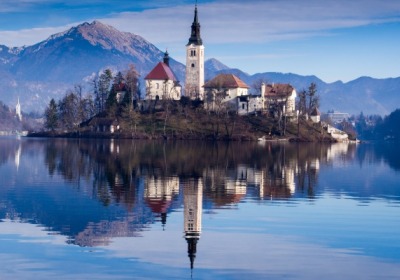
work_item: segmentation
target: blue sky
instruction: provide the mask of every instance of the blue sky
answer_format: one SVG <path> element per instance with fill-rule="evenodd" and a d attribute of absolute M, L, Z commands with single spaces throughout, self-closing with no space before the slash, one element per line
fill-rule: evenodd
<path fill-rule="evenodd" d="M 363 76 L 369 76 L 377 78 L 400 77 L 400 0 L 250 0 L 246 1 L 230 0 L 198 0 L 202 36 L 206 51 L 206 58 L 216 58 L 230 67 L 238 68 L 250 74 L 262 72 L 289 72 L 304 75 L 315 75 L 327 82 L 341 80 L 345 82 Z M 120 30 L 134 33 L 142 36 L 162 50 L 167 48 L 171 56 L 184 63 L 185 46 L 189 37 L 195 1 L 180 0 L 170 1 L 75 0 L 64 1 L 54 0 L 0 0 L 0 43 L 9 47 L 35 44 L 54 34 L 86 21 L 90 22 L 96 19 L 111 25 Z"/>

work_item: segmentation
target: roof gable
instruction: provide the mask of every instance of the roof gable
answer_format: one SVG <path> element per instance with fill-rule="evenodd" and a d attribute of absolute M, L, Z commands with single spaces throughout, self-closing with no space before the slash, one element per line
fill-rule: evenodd
<path fill-rule="evenodd" d="M 118 83 L 113 85 L 113 89 L 117 92 L 120 92 L 127 91 L 126 84 L 122 82 Z"/>
<path fill-rule="evenodd" d="M 269 84 L 265 86 L 265 96 L 274 97 L 288 97 L 292 95 L 294 88 L 289 84 Z"/>
<path fill-rule="evenodd" d="M 168 65 L 163 62 L 159 62 L 153 69 L 145 78 L 147 80 L 168 80 L 177 81 L 177 80 L 174 74 Z"/>
<path fill-rule="evenodd" d="M 206 83 L 205 82 L 204 88 L 250 88 L 249 86 L 233 74 L 219 74 L 211 80 Z"/>
<path fill-rule="evenodd" d="M 318 111 L 318 107 L 317 109 L 315 106 L 310 115 L 313 116 L 320 116 L 321 114 L 319 110 Z"/>

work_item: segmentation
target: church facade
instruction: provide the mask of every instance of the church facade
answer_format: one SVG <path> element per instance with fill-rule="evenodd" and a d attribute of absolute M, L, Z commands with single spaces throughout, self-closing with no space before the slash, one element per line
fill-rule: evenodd
<path fill-rule="evenodd" d="M 169 65 L 169 55 L 167 51 L 165 51 L 163 62 L 159 62 L 153 69 L 145 78 L 146 86 L 146 99 L 151 100 L 180 100 L 181 96 L 181 86 L 175 75 Z"/>

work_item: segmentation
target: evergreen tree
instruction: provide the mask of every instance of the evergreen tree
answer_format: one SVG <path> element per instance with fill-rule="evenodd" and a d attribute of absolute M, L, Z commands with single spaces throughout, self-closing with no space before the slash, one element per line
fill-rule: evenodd
<path fill-rule="evenodd" d="M 100 111 L 102 111 L 106 109 L 106 102 L 109 96 L 110 92 L 110 84 L 113 79 L 113 77 L 112 73 L 110 69 L 107 69 L 103 71 L 103 73 L 99 76 L 98 83 L 98 91 L 100 107 Z"/>
<path fill-rule="evenodd" d="M 58 110 L 57 105 L 54 99 L 51 99 L 51 100 L 48 106 L 45 111 L 45 128 L 49 130 L 53 131 L 58 128 Z"/>
<path fill-rule="evenodd" d="M 113 83 L 116 84 L 120 84 L 124 82 L 124 78 L 121 72 L 119 71 L 115 77 L 114 78 L 114 79 Z"/>

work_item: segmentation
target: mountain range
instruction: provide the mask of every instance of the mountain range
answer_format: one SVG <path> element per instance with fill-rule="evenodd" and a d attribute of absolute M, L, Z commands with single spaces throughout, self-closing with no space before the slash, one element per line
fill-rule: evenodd
<path fill-rule="evenodd" d="M 154 45 L 139 35 L 120 31 L 98 21 L 90 23 L 83 23 L 64 32 L 52 35 L 46 40 L 31 46 L 26 46 L 17 48 L 0 45 L 0 101 L 14 108 L 19 96 L 23 111 L 42 111 L 48 103 L 51 98 L 58 99 L 77 84 L 83 85 L 87 92 L 91 91 L 90 82 L 96 74 L 107 68 L 116 72 L 128 69 L 129 64 L 134 64 L 142 78 L 147 75 L 156 64 L 162 60 L 164 53 Z M 304 76 L 288 73 L 267 72 L 250 75 L 239 69 L 230 68 L 213 57 L 205 62 L 205 76 L 207 81 L 219 73 L 233 73 L 250 86 L 256 81 L 262 79 L 270 83 L 290 83 L 299 91 L 307 88 L 313 82 L 317 84 L 317 88 L 321 98 L 321 111 L 334 110 L 355 114 L 362 112 L 366 114 L 377 114 L 386 115 L 400 106 L 400 87 L 400 78 L 376 79 L 369 77 L 362 77 L 346 83 L 339 81 L 332 83 L 326 83 L 315 76 Z M 180 81 L 184 84 L 185 66 L 171 57 L 170 66 Z"/>

